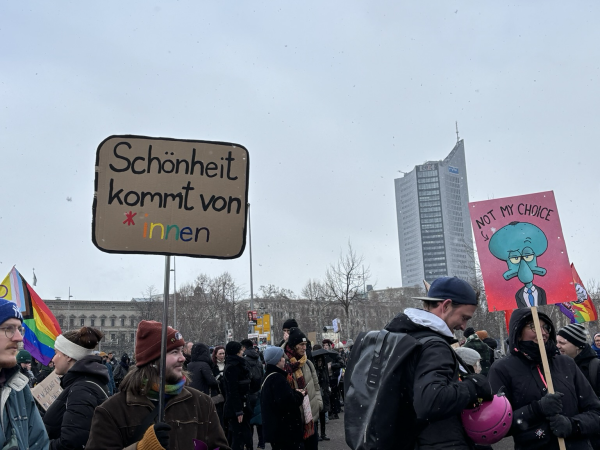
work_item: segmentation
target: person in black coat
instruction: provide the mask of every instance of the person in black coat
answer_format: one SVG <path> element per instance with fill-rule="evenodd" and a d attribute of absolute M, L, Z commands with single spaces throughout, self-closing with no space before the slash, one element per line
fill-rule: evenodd
<path fill-rule="evenodd" d="M 535 331 L 531 310 L 527 309 L 517 309 L 512 314 L 509 326 L 509 342 L 510 354 L 493 364 L 489 373 L 489 380 L 494 391 L 503 389 L 513 408 L 513 422 L 510 432 L 513 437 L 516 449 L 547 449 L 551 450 L 559 448 L 557 437 L 564 437 L 568 450 L 590 449 L 589 438 L 600 431 L 600 401 L 573 359 L 557 353 L 555 328 L 551 320 L 545 313 L 539 312 L 542 330 L 542 335 L 555 390 L 555 394 L 548 393 L 547 383 L 538 346 L 538 337 Z"/>
<path fill-rule="evenodd" d="M 213 364 L 208 346 L 202 343 L 197 343 L 193 345 L 191 352 L 191 361 L 188 365 L 187 369 L 191 374 L 191 387 L 196 389 L 210 396 L 211 394 L 211 390 L 218 388 L 219 384 L 214 375 L 212 368 Z"/>
<path fill-rule="evenodd" d="M 224 374 L 226 395 L 224 410 L 224 418 L 228 421 L 229 429 L 229 440 L 232 450 L 243 450 L 244 446 L 248 449 L 252 450 L 253 446 L 250 424 L 249 423 L 252 413 L 247 404 L 247 397 L 250 387 L 250 374 L 243 356 L 242 345 L 238 342 L 232 341 L 227 344 L 225 349 L 226 353 L 225 370 Z"/>
<path fill-rule="evenodd" d="M 48 409 L 43 419 L 50 441 L 50 450 L 84 448 L 89 437 L 92 419 L 95 408 L 108 398 L 108 370 L 99 356 L 93 355 L 93 349 L 104 335 L 98 330 L 93 328 L 85 327 L 77 331 L 70 331 L 58 337 L 55 343 L 55 355 L 53 359 L 56 375 L 62 375 L 61 384 L 63 391 Z"/>
<path fill-rule="evenodd" d="M 328 367 L 325 359 L 327 350 L 323 350 L 321 345 L 317 344 L 313 348 L 313 353 L 314 365 L 317 372 L 318 380 L 321 391 L 321 395 L 323 403 L 323 409 L 320 411 L 318 420 L 320 431 L 319 441 L 327 441 L 331 439 L 326 434 L 326 420 L 325 416 L 330 410 L 330 392 Z"/>
<path fill-rule="evenodd" d="M 303 450 L 303 438 L 304 426 L 300 410 L 306 392 L 298 389 L 294 390 L 287 381 L 287 373 L 284 369 L 285 361 L 283 349 L 279 347 L 267 347 L 264 353 L 266 365 L 266 373 L 261 392 L 261 404 L 264 439 L 271 444 L 273 450 Z"/>

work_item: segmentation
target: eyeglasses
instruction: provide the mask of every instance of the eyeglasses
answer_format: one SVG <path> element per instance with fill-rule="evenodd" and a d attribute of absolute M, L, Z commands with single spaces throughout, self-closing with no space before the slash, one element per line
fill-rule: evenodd
<path fill-rule="evenodd" d="M 540 326 L 542 330 L 542 334 L 545 330 L 546 333 L 550 334 L 552 328 L 551 327 L 551 326 L 545 323 L 540 323 Z M 530 323 L 527 324 L 527 325 L 534 333 L 536 332 L 535 328 L 535 324 L 532 322 Z"/>
<path fill-rule="evenodd" d="M 11 325 L 13 326 L 1 327 L 0 326 L 0 330 L 4 330 L 5 334 L 8 339 L 12 339 L 17 330 L 22 337 L 24 334 L 24 328 L 21 326 L 17 326 Z"/>

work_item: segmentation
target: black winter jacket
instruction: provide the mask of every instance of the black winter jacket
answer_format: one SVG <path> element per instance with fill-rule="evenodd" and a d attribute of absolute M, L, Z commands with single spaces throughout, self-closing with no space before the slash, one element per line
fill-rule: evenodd
<path fill-rule="evenodd" d="M 592 380 L 590 374 L 590 365 L 591 361 L 597 359 L 597 353 L 593 350 L 589 344 L 586 344 L 586 346 L 574 359 L 577 365 L 588 381 L 592 384 Z M 597 369 L 596 380 L 596 386 L 592 385 L 593 390 L 595 391 L 596 395 L 600 397 L 600 364 Z"/>
<path fill-rule="evenodd" d="M 304 427 L 300 410 L 304 396 L 299 392 L 293 389 L 288 382 L 286 371 L 281 369 L 274 365 L 269 364 L 266 371 L 265 378 L 261 393 L 261 404 L 263 435 L 265 442 L 278 443 L 302 442 Z"/>
<path fill-rule="evenodd" d="M 193 344 L 192 350 L 191 361 L 188 365 L 188 370 L 192 376 L 191 387 L 192 387 L 210 396 L 211 394 L 211 389 L 216 389 L 218 386 L 218 382 L 213 374 L 212 368 L 213 364 L 208 346 L 201 343 Z"/>
<path fill-rule="evenodd" d="M 107 368 L 103 363 L 100 356 L 91 355 L 83 358 L 75 363 L 67 373 L 61 379 L 62 392 L 48 409 L 43 419 L 50 441 L 50 450 L 67 449 L 83 449 L 88 439 L 95 408 L 108 398 L 108 391 L 107 384 L 109 380 Z"/>
<path fill-rule="evenodd" d="M 517 309 L 512 314 L 509 326 L 509 342 L 510 354 L 493 364 L 489 374 L 489 380 L 495 393 L 502 387 L 513 408 L 513 423 L 510 431 L 515 443 L 515 449 L 559 449 L 558 441 L 552 433 L 547 419 L 537 411 L 539 410 L 534 403 L 541 399 L 547 392 L 542 364 L 533 358 L 526 356 L 520 348 L 520 338 L 523 327 L 533 318 L 530 309 Z M 570 418 L 573 426 L 574 434 L 564 440 L 568 450 L 590 449 L 588 437 L 600 432 L 600 402 L 586 379 L 572 358 L 549 351 L 548 356 L 549 364 L 555 391 L 563 393 L 562 402 L 563 406 L 562 415 Z M 552 349 L 556 340 L 556 333 L 553 326 L 546 348 Z M 553 324 L 546 314 L 539 312 L 540 319 L 549 324 Z"/>
<path fill-rule="evenodd" d="M 235 418 L 238 416 L 251 413 L 246 403 L 246 399 L 250 386 L 250 375 L 246 365 L 246 361 L 242 357 L 235 355 L 228 355 L 226 358 L 226 365 L 224 373 L 226 396 L 225 394 L 224 418 Z"/>
<path fill-rule="evenodd" d="M 251 379 L 250 389 L 250 393 L 256 393 L 260 390 L 264 372 L 262 362 L 259 356 L 258 352 L 253 349 L 246 349 L 244 352 L 244 358 L 246 362 L 250 375 Z"/>
<path fill-rule="evenodd" d="M 414 359 L 414 373 L 406 374 L 407 378 L 413 380 L 413 408 L 405 416 L 398 419 L 404 428 L 406 424 L 415 423 L 412 428 L 416 433 L 412 436 L 405 436 L 404 439 L 416 442 L 420 450 L 437 450 L 444 449 L 463 450 L 472 449 L 474 444 L 466 435 L 461 422 L 460 414 L 469 405 L 476 401 L 477 395 L 473 384 L 469 382 L 460 382 L 458 364 L 455 353 L 449 344 L 456 342 L 454 338 L 442 334 L 430 328 L 414 323 L 405 313 L 399 313 L 385 328 L 391 332 L 404 332 L 417 339 L 432 336 L 440 337 L 443 341 L 432 340 L 425 343 Z M 381 404 L 381 414 L 386 414 L 386 406 Z M 408 442 L 406 448 L 412 447 L 412 443 Z M 422 314 L 431 314 L 424 311 L 418 310 Z M 398 400 L 390 397 L 390 401 Z"/>

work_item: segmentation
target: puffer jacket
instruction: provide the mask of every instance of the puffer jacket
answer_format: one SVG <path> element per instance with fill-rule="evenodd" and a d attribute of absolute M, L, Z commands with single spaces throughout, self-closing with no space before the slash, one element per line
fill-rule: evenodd
<path fill-rule="evenodd" d="M 210 396 L 211 389 L 216 389 L 219 383 L 218 382 L 213 374 L 212 367 L 213 365 L 208 346 L 201 343 L 197 343 L 192 346 L 191 362 L 188 365 L 187 370 L 191 373 L 192 377 L 191 387 L 192 387 Z"/>
<path fill-rule="evenodd" d="M 50 439 L 50 450 L 84 448 L 88 439 L 93 416 L 96 407 L 104 402 L 109 396 L 107 385 L 109 381 L 108 370 L 99 356 L 91 355 L 78 360 L 61 379 L 62 392 L 47 410 L 43 420 Z"/>
<path fill-rule="evenodd" d="M 49 449 L 49 440 L 45 428 L 28 385 L 29 379 L 21 373 L 16 365 L 13 369 L 2 369 L 4 377 L 7 380 L 1 389 L 0 400 L 1 428 L 4 432 L 0 431 L 0 449 L 13 444 L 20 449 L 41 450 Z"/>
<path fill-rule="evenodd" d="M 516 450 L 546 449 L 553 450 L 559 448 L 557 439 L 552 433 L 548 420 L 538 412 L 535 403 L 548 393 L 542 363 L 536 360 L 540 357 L 527 356 L 522 349 L 520 338 L 523 328 L 533 317 L 530 309 L 517 309 L 512 314 L 509 326 L 509 342 L 510 354 L 492 365 L 489 375 L 489 380 L 494 392 L 503 389 L 513 408 L 513 421 L 510 432 L 513 437 Z M 572 358 L 555 353 L 556 332 L 549 317 L 545 313 L 539 312 L 540 319 L 553 327 L 546 345 L 549 364 L 555 391 L 562 393 L 562 414 L 570 419 L 573 427 L 573 434 L 565 439 L 566 448 L 570 450 L 590 449 L 589 437 L 600 432 L 600 403 L 592 388 Z"/>
<path fill-rule="evenodd" d="M 323 403 L 321 395 L 317 372 L 312 362 L 308 358 L 301 369 L 305 382 L 305 389 L 310 400 L 311 412 L 314 421 L 318 421 L 319 413 L 323 408 Z M 294 375 L 295 388 L 298 388 L 296 376 Z M 284 355 L 286 359 L 286 363 L 289 362 L 289 358 L 284 351 Z M 302 410 L 302 419 L 304 422 L 304 413 Z"/>

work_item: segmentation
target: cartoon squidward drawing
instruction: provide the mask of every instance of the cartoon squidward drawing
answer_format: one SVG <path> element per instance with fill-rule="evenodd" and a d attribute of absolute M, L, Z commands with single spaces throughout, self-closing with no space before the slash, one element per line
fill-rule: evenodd
<path fill-rule="evenodd" d="M 509 268 L 503 275 L 504 279 L 508 281 L 516 276 L 525 286 L 519 289 L 515 295 L 517 307 L 522 308 L 547 304 L 546 292 L 540 287 L 533 284 L 534 275 L 544 276 L 547 270 L 537 265 L 537 258 L 547 250 L 548 244 L 547 237 L 541 229 L 531 223 L 521 222 L 512 222 L 494 233 L 489 242 L 489 251 L 497 258 L 506 262 Z"/>

